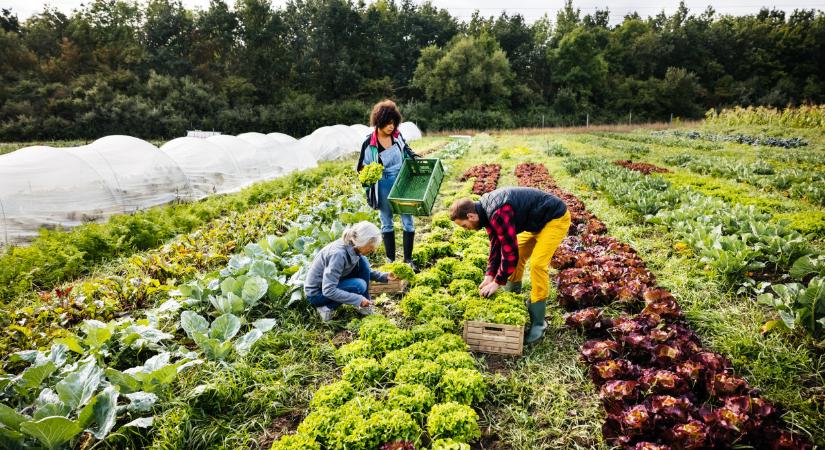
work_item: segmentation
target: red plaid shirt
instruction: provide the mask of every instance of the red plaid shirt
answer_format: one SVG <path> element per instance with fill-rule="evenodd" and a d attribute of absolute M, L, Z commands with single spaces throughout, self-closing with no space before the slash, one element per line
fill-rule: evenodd
<path fill-rule="evenodd" d="M 493 276 L 496 283 L 500 285 L 506 284 L 508 278 L 515 270 L 518 260 L 518 246 L 515 227 L 513 223 L 514 211 L 510 205 L 505 204 L 493 213 L 489 220 L 489 225 L 486 229 L 490 240 L 490 251 L 486 275 Z"/>

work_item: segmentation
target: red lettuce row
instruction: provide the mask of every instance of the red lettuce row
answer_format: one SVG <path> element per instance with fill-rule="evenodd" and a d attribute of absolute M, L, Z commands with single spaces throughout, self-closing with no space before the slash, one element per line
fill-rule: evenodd
<path fill-rule="evenodd" d="M 570 235 L 581 234 L 606 234 L 606 226 L 588 210 L 580 200 L 568 192 L 561 190 L 550 176 L 548 171 L 544 165 L 536 163 L 521 163 L 516 166 L 515 173 L 519 186 L 532 187 L 549 192 L 562 199 L 566 204 L 571 215 L 572 225 L 570 229 Z"/>
<path fill-rule="evenodd" d="M 668 169 L 651 164 L 645 163 L 634 162 L 630 160 L 616 160 L 614 164 L 622 167 L 648 175 L 651 173 L 666 173 L 670 172 Z"/>
<path fill-rule="evenodd" d="M 608 442 L 620 448 L 639 450 L 723 449 L 739 445 L 776 450 L 811 449 L 812 445 L 802 437 L 785 429 L 779 408 L 766 400 L 742 378 L 734 373 L 730 362 L 723 355 L 704 349 L 699 338 L 687 325 L 677 301 L 669 291 L 657 286 L 655 278 L 632 247 L 613 238 L 588 231 L 588 226 L 579 226 L 564 240 L 551 263 L 558 271 L 558 298 L 561 305 L 570 311 L 565 317 L 566 324 L 590 337 L 580 348 L 581 357 L 590 367 L 590 377 L 599 390 L 599 395 L 607 414 L 602 431 Z M 520 184 L 538 186 L 547 190 L 559 190 L 543 166 L 522 164 L 517 168 Z M 615 317 L 606 317 L 598 306 L 618 303 L 628 313 Z M 578 215 L 581 225 L 583 205 L 576 200 L 568 204 L 574 217 Z"/>
<path fill-rule="evenodd" d="M 460 181 L 465 181 L 471 178 L 475 178 L 475 179 L 472 189 L 473 194 L 481 195 L 492 191 L 496 189 L 500 176 L 501 164 L 479 164 L 467 170 L 460 179 Z"/>

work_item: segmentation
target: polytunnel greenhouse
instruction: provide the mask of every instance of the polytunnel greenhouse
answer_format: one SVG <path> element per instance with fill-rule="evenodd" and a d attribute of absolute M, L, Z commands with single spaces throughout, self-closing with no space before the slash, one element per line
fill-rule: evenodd
<path fill-rule="evenodd" d="M 281 133 L 245 133 L 238 136 L 220 135 L 207 138 L 181 137 L 165 143 L 161 148 L 140 139 L 128 136 L 107 136 L 84 146 L 65 148 L 42 146 L 28 147 L 0 156 L 0 245 L 24 242 L 35 236 L 40 228 L 71 227 L 87 222 L 98 221 L 115 214 L 130 213 L 173 201 L 193 201 L 215 194 L 223 194 L 237 191 L 256 182 L 276 178 L 294 171 L 315 167 L 321 161 L 336 159 L 357 153 L 371 128 L 360 124 L 322 127 L 300 140 Z M 404 122 L 402 130 L 408 127 L 415 132 L 403 132 L 408 141 L 421 136 L 414 124 Z"/>

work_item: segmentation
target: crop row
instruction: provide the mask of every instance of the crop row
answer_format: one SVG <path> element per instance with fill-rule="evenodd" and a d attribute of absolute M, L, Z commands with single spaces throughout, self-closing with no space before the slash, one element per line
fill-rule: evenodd
<path fill-rule="evenodd" d="M 302 205 L 310 204 L 321 195 L 348 196 L 354 192 L 349 183 L 335 182 L 333 177 L 319 188 L 290 197 L 285 197 L 261 203 L 242 213 L 232 213 L 157 249 L 128 259 L 111 270 L 90 278 L 79 280 L 49 292 L 42 292 L 36 300 L 20 302 L 28 306 L 3 305 L 4 314 L 0 315 L 0 324 L 4 329 L 0 349 L 7 354 L 13 351 L 41 346 L 85 319 L 109 320 L 127 311 L 151 306 L 177 285 L 200 273 L 212 270 L 228 262 L 231 255 L 248 243 L 256 241 L 268 234 L 284 232 L 289 224 L 304 212 Z"/>
<path fill-rule="evenodd" d="M 595 133 L 596 136 L 613 140 L 664 146 L 682 149 L 688 148 L 703 151 L 710 151 L 719 150 L 723 148 L 721 144 L 714 142 L 710 142 L 690 139 L 686 137 L 664 135 L 655 133 L 647 134 L 639 134 L 617 133 L 606 132 L 604 133 Z M 588 136 L 583 136 L 582 142 L 599 144 L 605 140 L 596 140 L 592 137 Z"/>
<path fill-rule="evenodd" d="M 365 206 L 361 196 L 340 198 L 339 182 L 312 191 L 315 202 L 286 224 L 289 229 L 281 236 L 270 235 L 243 247 L 242 252 L 231 256 L 220 271 L 210 272 L 167 293 L 167 300 L 157 307 L 144 311 L 142 315 L 107 321 L 83 320 L 78 331 L 54 340 L 48 351 L 29 350 L 13 353 L 9 362 L 14 371 L 0 376 L 0 420 L 3 443 L 14 448 L 44 447 L 61 448 L 69 444 L 103 439 L 118 426 L 146 428 L 152 425 L 151 411 L 156 411 L 158 402 L 170 399 L 172 385 L 178 373 L 209 361 L 231 361 L 248 353 L 254 344 L 276 326 L 276 319 L 266 316 L 274 304 L 284 304 L 299 297 L 304 268 L 316 250 L 339 236 L 345 223 L 374 218 L 374 212 Z"/>
<path fill-rule="evenodd" d="M 444 212 L 432 217 L 432 231 L 423 237 L 414 254 L 415 263 L 426 268 L 413 276 L 404 265 L 393 264 L 383 267 L 412 282 L 412 289 L 395 304 L 384 298 L 381 304 L 415 324 L 408 328 L 399 327 L 383 315 L 367 317 L 360 323 L 359 338 L 336 349 L 336 360 L 341 367 L 341 379 L 318 389 L 314 395 L 309 413 L 298 426 L 296 433 L 284 436 L 272 446 L 274 450 L 295 449 L 410 449 L 428 447 L 434 450 L 469 449 L 468 443 L 480 437 L 477 414 L 473 408 L 484 400 L 487 384 L 465 343 L 455 332 L 464 320 L 479 320 L 523 326 L 527 318 L 522 298 L 510 293 L 501 293 L 491 300 L 479 297 L 477 287 L 487 263 L 487 239 L 484 233 L 457 230 Z"/>
<path fill-rule="evenodd" d="M 647 175 L 651 173 L 666 173 L 670 171 L 668 169 L 651 164 L 647 163 L 634 162 L 630 160 L 618 160 L 613 162 L 616 165 L 631 170 L 639 172 Z"/>
<path fill-rule="evenodd" d="M 741 107 L 727 108 L 720 111 L 710 110 L 705 114 L 705 122 L 712 124 L 719 124 L 729 126 L 754 125 L 774 125 L 795 128 L 810 128 L 815 129 L 825 127 L 825 106 L 819 105 L 804 105 L 797 107 L 787 107 L 783 109 L 762 106 L 754 107 L 750 106 L 746 108 Z"/>
<path fill-rule="evenodd" d="M 590 365 L 592 381 L 600 388 L 600 397 L 608 415 L 602 431 L 611 444 L 629 449 L 646 450 L 726 448 L 740 444 L 777 449 L 806 449 L 812 446 L 805 439 L 786 430 L 777 407 L 766 401 L 740 377 L 734 374 L 730 364 L 723 356 L 705 349 L 696 334 L 690 330 L 675 299 L 667 290 L 657 287 L 655 279 L 633 248 L 611 237 L 585 233 L 566 238 L 553 260 L 553 267 L 558 269 L 558 299 L 563 308 L 573 311 L 565 317 L 567 325 L 584 331 L 590 338 L 581 348 L 582 358 Z M 597 305 L 609 305 L 629 312 L 608 319 Z"/>
<path fill-rule="evenodd" d="M 597 234 L 602 234 L 606 233 L 607 229 L 604 223 L 593 215 L 580 200 L 568 192 L 562 190 L 557 186 L 544 165 L 536 163 L 521 163 L 516 166 L 515 173 L 520 186 L 532 187 L 550 192 L 563 200 L 567 206 L 568 210 L 571 214 L 571 223 L 570 234 L 578 233 Z"/>
<path fill-rule="evenodd" d="M 691 251 L 708 270 L 718 273 L 727 283 L 741 293 L 762 292 L 773 283 L 787 281 L 790 270 L 803 257 L 818 259 L 817 253 L 806 238 L 790 228 L 786 221 L 773 221 L 770 214 L 762 213 L 752 206 L 731 205 L 723 201 L 688 190 L 675 188 L 663 178 L 648 176 L 614 166 L 607 166 L 594 159 L 571 158 L 565 162 L 565 167 L 591 187 L 604 193 L 614 202 L 642 216 L 646 222 L 663 225 L 673 232 L 680 240 L 676 249 Z M 825 328 L 825 309 L 819 299 L 825 299 L 825 293 L 814 288 L 819 285 L 812 279 L 801 294 L 779 296 L 785 300 L 775 306 L 782 315 L 789 317 L 780 323 L 792 329 L 803 329 L 815 337 L 821 336 Z"/>
<path fill-rule="evenodd" d="M 210 226 L 210 222 L 232 213 L 242 213 L 263 203 L 287 196 L 297 186 L 314 186 L 324 178 L 340 172 L 340 164 L 329 163 L 318 168 L 292 174 L 276 180 L 259 183 L 234 194 L 209 197 L 198 202 L 167 205 L 132 214 L 116 215 L 104 223 L 91 223 L 82 225 L 70 230 L 45 230 L 27 246 L 15 246 L 4 249 L 0 258 L 0 304 L 20 304 L 19 296 L 53 288 L 90 272 L 102 263 L 117 258 L 124 258 L 139 252 L 153 249 L 175 236 Z"/>
<path fill-rule="evenodd" d="M 487 163 L 477 165 L 465 171 L 463 175 L 459 179 L 459 181 L 465 181 L 471 178 L 475 178 L 472 188 L 472 194 L 481 195 L 496 189 L 500 175 L 501 165 L 499 164 L 485 164 Z"/>
<path fill-rule="evenodd" d="M 749 163 L 733 162 L 717 157 L 697 157 L 685 154 L 681 154 L 664 159 L 666 163 L 686 168 L 692 172 L 731 179 L 763 189 L 784 192 L 791 197 L 805 200 L 814 205 L 825 206 L 825 174 L 816 170 L 788 169 L 777 171 L 773 165 L 764 161 Z"/>
<path fill-rule="evenodd" d="M 802 137 L 784 138 L 765 136 L 755 136 L 742 134 L 728 135 L 709 133 L 705 133 L 698 131 L 658 131 L 651 133 L 656 136 L 671 136 L 682 137 L 695 140 L 699 139 L 714 142 L 728 142 L 753 146 L 764 146 L 788 148 L 794 148 L 807 146 L 810 143 Z"/>

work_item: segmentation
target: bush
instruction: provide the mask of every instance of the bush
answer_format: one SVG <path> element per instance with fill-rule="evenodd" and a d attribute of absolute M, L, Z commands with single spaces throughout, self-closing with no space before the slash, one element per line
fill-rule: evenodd
<path fill-rule="evenodd" d="M 557 142 L 555 142 L 547 145 L 545 152 L 548 156 L 555 157 L 567 157 L 571 155 L 571 153 L 565 146 Z"/>

